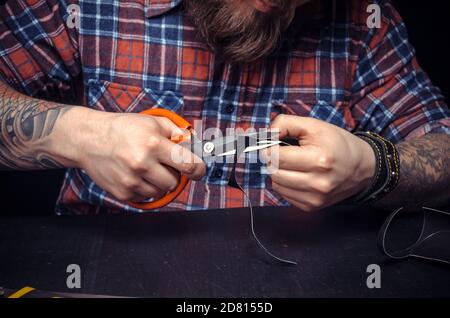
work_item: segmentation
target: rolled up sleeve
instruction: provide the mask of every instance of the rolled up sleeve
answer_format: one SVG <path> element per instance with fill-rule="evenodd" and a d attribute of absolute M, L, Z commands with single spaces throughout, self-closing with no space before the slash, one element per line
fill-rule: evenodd
<path fill-rule="evenodd" d="M 358 120 L 360 130 L 374 131 L 395 142 L 415 137 L 419 137 L 429 133 L 441 133 L 450 134 L 450 112 L 440 91 L 431 81 L 425 72 L 419 65 L 415 56 L 415 51 L 408 39 L 406 27 L 400 16 L 389 1 L 379 1 L 382 15 L 381 28 L 366 29 L 361 40 L 361 50 L 352 91 L 351 105 L 355 116 Z"/>

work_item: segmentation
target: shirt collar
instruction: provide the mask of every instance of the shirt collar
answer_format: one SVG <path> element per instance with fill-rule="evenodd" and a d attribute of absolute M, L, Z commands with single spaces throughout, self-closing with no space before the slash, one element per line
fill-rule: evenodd
<path fill-rule="evenodd" d="M 166 13 L 181 4 L 182 0 L 146 0 L 146 17 L 149 18 L 155 17 Z"/>

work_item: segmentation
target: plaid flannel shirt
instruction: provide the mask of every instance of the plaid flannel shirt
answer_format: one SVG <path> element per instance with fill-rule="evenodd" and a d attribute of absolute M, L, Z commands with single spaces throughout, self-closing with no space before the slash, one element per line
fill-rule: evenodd
<path fill-rule="evenodd" d="M 198 36 L 196 28 L 186 15 L 180 0 L 11 0 L 0 8 L 0 76 L 15 89 L 31 96 L 80 105 L 110 112 L 138 112 L 151 107 L 163 107 L 176 112 L 190 121 L 202 119 L 203 129 L 214 127 L 224 131 L 228 128 L 267 127 L 275 113 L 285 113 L 318 118 L 353 132 L 360 130 L 376 132 L 395 142 L 433 132 L 450 133 L 449 111 L 440 92 L 431 82 L 416 60 L 414 50 L 409 43 L 404 23 L 389 1 L 373 1 L 382 8 L 381 28 L 368 28 L 366 8 L 373 2 L 356 0 L 338 1 L 314 1 L 298 10 L 298 15 L 289 31 L 290 36 L 272 56 L 249 65 L 231 65 L 218 59 Z M 247 204 L 241 193 L 226 186 L 232 165 L 225 163 L 212 163 L 202 181 L 190 183 L 185 190 L 167 209 L 196 209 L 237 207 Z M 110 211 L 126 211 L 141 212 L 117 200 L 97 186 L 86 173 L 78 169 L 68 169 L 56 209 L 58 214 L 77 213 L 98 213 L 101 206 Z M 237 166 L 237 176 L 255 205 L 286 205 L 285 201 L 271 190 L 270 179 L 259 164 L 245 163 Z M 80 5 L 79 29 L 67 26 L 69 4 Z"/>

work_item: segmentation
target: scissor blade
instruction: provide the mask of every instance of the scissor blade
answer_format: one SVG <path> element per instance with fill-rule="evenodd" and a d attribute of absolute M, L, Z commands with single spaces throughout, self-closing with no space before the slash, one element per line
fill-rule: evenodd
<path fill-rule="evenodd" d="M 283 142 L 279 141 L 264 140 L 258 142 L 257 145 L 248 147 L 242 152 L 246 153 L 253 152 L 269 148 L 278 145 L 279 145 Z M 236 154 L 236 149 L 233 149 L 233 150 L 220 154 L 217 155 L 217 157 L 222 157 L 234 155 Z"/>
<path fill-rule="evenodd" d="M 252 152 L 257 151 L 279 145 L 283 142 L 279 141 L 273 141 L 267 140 L 265 141 L 260 141 L 256 146 L 252 146 L 248 147 L 244 150 L 244 153 Z"/>

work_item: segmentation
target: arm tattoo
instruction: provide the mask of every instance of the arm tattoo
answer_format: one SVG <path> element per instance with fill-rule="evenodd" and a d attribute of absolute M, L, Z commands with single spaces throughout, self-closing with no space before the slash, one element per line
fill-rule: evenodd
<path fill-rule="evenodd" d="M 450 136 L 442 134 L 430 134 L 423 137 L 400 143 L 397 147 L 400 157 L 401 162 L 400 167 L 401 177 L 397 188 L 391 193 L 375 204 L 379 207 L 393 209 L 403 206 L 412 210 L 419 210 L 424 206 L 437 208 L 448 207 L 450 204 Z"/>
<path fill-rule="evenodd" d="M 47 143 L 57 121 L 70 107 L 63 105 L 36 99 L 23 95 L 17 92 L 0 82 L 0 170 L 36 170 L 61 168 L 61 165 L 42 151 L 42 147 Z"/>

